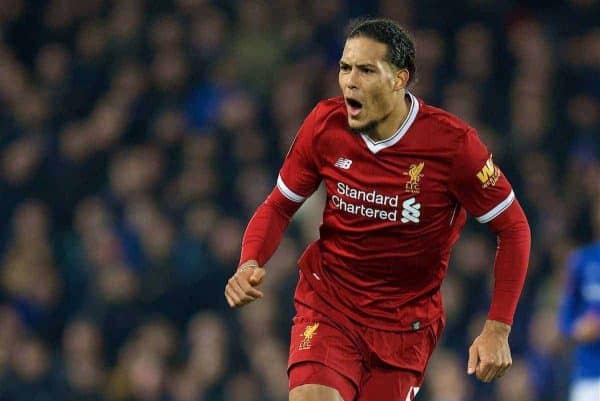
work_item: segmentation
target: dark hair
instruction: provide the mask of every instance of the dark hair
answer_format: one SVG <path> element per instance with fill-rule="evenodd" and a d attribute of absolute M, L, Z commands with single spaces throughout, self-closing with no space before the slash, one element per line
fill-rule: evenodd
<path fill-rule="evenodd" d="M 386 45 L 388 49 L 386 60 L 395 66 L 401 69 L 407 69 L 409 72 L 409 79 L 408 83 L 414 81 L 416 72 L 415 55 L 415 48 L 411 39 L 403 28 L 396 22 L 392 20 L 380 18 L 363 18 L 351 22 L 347 31 L 347 39 L 358 37 L 366 37 Z"/>

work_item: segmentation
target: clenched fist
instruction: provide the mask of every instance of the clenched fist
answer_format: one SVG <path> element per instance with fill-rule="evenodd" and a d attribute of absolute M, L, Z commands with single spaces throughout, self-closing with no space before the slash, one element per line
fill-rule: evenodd
<path fill-rule="evenodd" d="M 239 267 L 234 275 L 229 279 L 224 292 L 227 301 L 230 307 L 239 307 L 247 304 L 255 300 L 263 297 L 263 293 L 256 288 L 262 282 L 264 277 L 266 274 L 266 270 L 258 265 L 258 262 L 251 260 L 244 263 Z"/>
<path fill-rule="evenodd" d="M 510 332 L 511 326 L 497 321 L 487 320 L 485 324 L 482 332 L 474 341 L 469 349 L 468 372 L 469 375 L 475 373 L 477 378 L 486 383 L 502 376 L 512 364 L 511 354 L 508 342 L 508 336 Z"/>

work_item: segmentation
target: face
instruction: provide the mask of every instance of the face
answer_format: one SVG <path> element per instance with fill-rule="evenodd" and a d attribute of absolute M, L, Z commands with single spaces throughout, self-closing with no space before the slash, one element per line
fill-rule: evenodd
<path fill-rule="evenodd" d="M 399 70 L 386 60 L 387 46 L 370 38 L 362 37 L 355 37 L 346 41 L 342 56 L 340 60 L 339 84 L 345 99 L 348 115 L 348 124 L 353 132 L 366 132 L 376 129 L 379 124 L 387 119 L 393 111 L 397 104 L 396 99 L 399 90 L 404 88 L 403 76 L 406 75 L 404 70 Z"/>

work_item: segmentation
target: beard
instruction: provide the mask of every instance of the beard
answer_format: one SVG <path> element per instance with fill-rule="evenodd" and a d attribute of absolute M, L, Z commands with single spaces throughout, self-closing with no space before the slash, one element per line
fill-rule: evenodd
<path fill-rule="evenodd" d="M 357 135 L 360 134 L 364 134 L 368 135 L 371 133 L 373 133 L 378 126 L 380 122 L 381 121 L 374 120 L 369 122 L 368 122 L 362 126 L 357 127 L 353 127 L 348 124 L 348 128 L 352 133 Z"/>
<path fill-rule="evenodd" d="M 348 122 L 348 129 L 354 134 L 363 134 L 371 136 L 370 134 L 374 133 L 380 124 L 388 119 L 391 114 L 391 110 L 389 113 L 384 115 L 383 117 L 378 120 L 372 120 L 359 127 L 351 127 Z"/>

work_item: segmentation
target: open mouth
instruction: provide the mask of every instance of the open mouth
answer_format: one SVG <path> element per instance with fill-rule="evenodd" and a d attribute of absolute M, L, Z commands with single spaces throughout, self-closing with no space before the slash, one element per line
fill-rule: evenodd
<path fill-rule="evenodd" d="M 346 98 L 346 103 L 348 107 L 349 114 L 352 116 L 357 116 L 361 111 L 363 107 L 362 103 L 355 99 L 351 98 Z"/>

